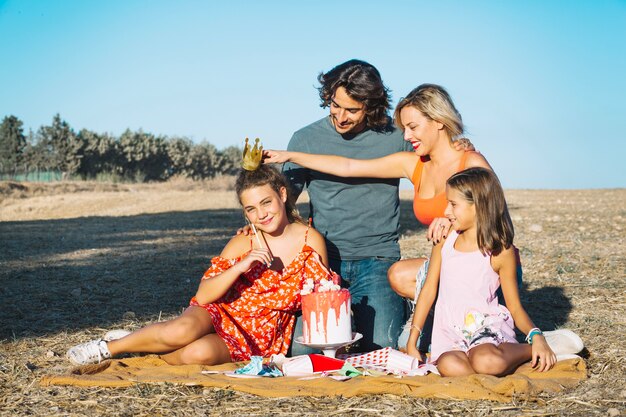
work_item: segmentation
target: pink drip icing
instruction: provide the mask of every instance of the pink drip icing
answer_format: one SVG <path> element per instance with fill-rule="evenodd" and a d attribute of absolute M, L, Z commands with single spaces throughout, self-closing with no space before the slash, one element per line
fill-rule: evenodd
<path fill-rule="evenodd" d="M 319 334 L 320 328 L 320 323 L 324 328 L 324 332 L 325 342 L 328 343 L 328 313 L 332 307 L 335 313 L 336 324 L 339 324 L 341 309 L 348 313 L 351 299 L 348 289 L 342 289 L 337 291 L 319 292 L 308 294 L 302 296 L 302 315 L 304 323 L 303 332 L 305 342 L 309 342 L 311 338 L 311 330 L 310 315 L 312 311 L 316 313 L 317 320 L 315 324 L 315 329 Z"/>

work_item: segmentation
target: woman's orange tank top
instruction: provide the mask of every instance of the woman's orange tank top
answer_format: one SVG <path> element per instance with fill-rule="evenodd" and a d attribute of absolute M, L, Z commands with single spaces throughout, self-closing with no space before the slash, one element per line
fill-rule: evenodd
<path fill-rule="evenodd" d="M 445 191 L 431 198 L 423 199 L 419 197 L 419 190 L 422 172 L 424 164 L 420 158 L 416 166 L 413 174 L 411 180 L 414 185 L 415 191 L 413 205 L 414 214 L 419 222 L 425 225 L 429 225 L 436 217 L 444 217 L 444 212 L 447 205 L 447 201 Z M 466 159 L 469 151 L 465 151 L 461 159 L 457 171 L 458 172 L 465 168 Z"/>

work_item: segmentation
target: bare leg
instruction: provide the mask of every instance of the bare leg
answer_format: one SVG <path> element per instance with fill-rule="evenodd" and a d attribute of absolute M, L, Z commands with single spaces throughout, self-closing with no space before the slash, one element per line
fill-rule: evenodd
<path fill-rule="evenodd" d="M 163 360 L 172 365 L 196 364 L 213 365 L 231 362 L 230 352 L 226 344 L 220 336 L 214 333 L 206 335 L 183 347 L 175 351 L 161 356 Z"/>
<path fill-rule="evenodd" d="M 401 296 L 414 301 L 416 290 L 416 277 L 419 270 L 427 259 L 424 258 L 402 260 L 393 264 L 388 271 L 388 279 L 393 290 Z"/>
<path fill-rule="evenodd" d="M 122 353 L 140 352 L 155 353 L 171 352 L 185 346 L 210 333 L 215 332 L 211 317 L 205 309 L 195 306 L 191 306 L 186 309 L 182 315 L 172 320 L 152 324 L 140 329 L 121 339 L 116 340 L 106 343 L 112 356 Z"/>
<path fill-rule="evenodd" d="M 442 376 L 464 376 L 471 375 L 476 373 L 471 365 L 468 357 L 466 353 L 461 351 L 450 351 L 441 355 L 437 360 L 437 368 Z"/>
<path fill-rule="evenodd" d="M 532 353 L 532 349 L 529 344 L 507 343 L 503 343 L 498 346 L 488 343 L 470 349 L 468 357 L 472 368 L 478 373 L 498 376 L 502 376 L 510 374 L 522 364 L 530 360 Z"/>

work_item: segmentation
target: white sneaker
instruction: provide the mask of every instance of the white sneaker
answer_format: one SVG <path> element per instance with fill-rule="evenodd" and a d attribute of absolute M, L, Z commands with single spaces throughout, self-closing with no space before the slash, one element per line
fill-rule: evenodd
<path fill-rule="evenodd" d="M 77 345 L 69 349 L 66 354 L 67 358 L 75 365 L 85 365 L 89 364 L 100 363 L 102 360 L 111 358 L 111 354 L 107 346 L 106 341 L 99 339 Z"/>
<path fill-rule="evenodd" d="M 542 332 L 546 340 L 546 341 L 550 347 L 557 356 L 576 354 L 580 352 L 584 349 L 584 344 L 580 337 L 570 330 L 566 329 L 556 329 L 558 330 Z"/>
<path fill-rule="evenodd" d="M 120 339 L 132 333 L 132 332 L 127 330 L 121 329 L 117 329 L 109 331 L 103 336 L 102 340 L 106 342 L 110 342 L 111 341 Z"/>

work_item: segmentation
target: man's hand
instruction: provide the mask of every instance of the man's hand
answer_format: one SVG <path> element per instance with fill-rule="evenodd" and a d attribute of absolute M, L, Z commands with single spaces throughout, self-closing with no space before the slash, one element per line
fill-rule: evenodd
<path fill-rule="evenodd" d="M 474 146 L 469 139 L 465 138 L 460 138 L 453 142 L 453 147 L 454 147 L 456 151 L 476 151 L 476 150 Z"/>
<path fill-rule="evenodd" d="M 236 234 L 238 235 L 242 234 L 246 236 L 249 236 L 251 231 L 251 227 L 248 225 L 246 225 L 238 229 L 237 230 Z"/>

